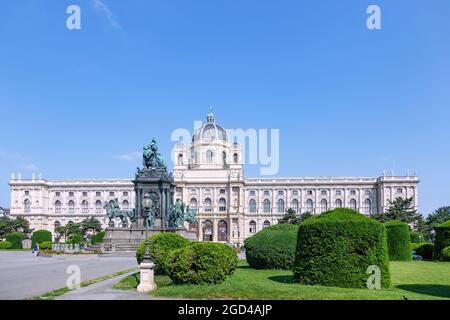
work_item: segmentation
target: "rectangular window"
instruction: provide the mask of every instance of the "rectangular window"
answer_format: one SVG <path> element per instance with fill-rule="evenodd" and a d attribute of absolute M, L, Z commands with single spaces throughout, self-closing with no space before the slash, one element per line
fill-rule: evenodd
<path fill-rule="evenodd" d="M 101 192 L 96 192 L 96 196 L 99 197 L 101 196 Z"/>
<path fill-rule="evenodd" d="M 88 193 L 87 192 L 83 192 L 82 195 L 83 197 L 87 197 Z"/>
<path fill-rule="evenodd" d="M 264 196 L 270 196 L 270 191 L 266 191 L 268 190 L 264 191 Z"/>
<path fill-rule="evenodd" d="M 336 194 L 337 196 L 341 196 L 342 193 L 341 190 L 336 190 Z"/>
<path fill-rule="evenodd" d="M 74 192 L 69 192 L 69 196 L 72 197 L 74 196 Z"/>
<path fill-rule="evenodd" d="M 108 193 L 111 195 L 109 196 L 115 196 L 115 193 L 113 192 Z"/>
<path fill-rule="evenodd" d="M 25 191 L 25 195 L 29 195 L 31 193 L 29 191 Z"/>
<path fill-rule="evenodd" d="M 128 196 L 128 192 L 123 192 L 123 196 L 125 197 Z"/>
<path fill-rule="evenodd" d="M 61 193 L 60 192 L 56 192 L 55 195 L 56 197 L 60 197 L 61 195 Z"/>
<path fill-rule="evenodd" d="M 220 189 L 220 194 L 225 194 L 226 193 L 226 189 Z"/>
<path fill-rule="evenodd" d="M 298 191 L 296 190 L 295 189 L 292 193 L 293 196 L 298 196 Z"/>
<path fill-rule="evenodd" d="M 278 190 L 278 195 L 281 196 L 285 195 L 284 194 L 284 191 L 280 190 L 279 192 Z"/>
<path fill-rule="evenodd" d="M 397 188 L 397 193 L 403 193 L 403 188 Z"/>

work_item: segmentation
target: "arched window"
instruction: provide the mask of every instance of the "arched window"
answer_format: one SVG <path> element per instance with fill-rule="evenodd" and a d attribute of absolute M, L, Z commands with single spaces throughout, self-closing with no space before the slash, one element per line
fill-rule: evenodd
<path fill-rule="evenodd" d="M 225 220 L 221 220 L 218 224 L 218 241 L 220 241 L 224 242 L 228 240 L 228 228 L 227 223 Z"/>
<path fill-rule="evenodd" d="M 206 220 L 203 224 L 202 230 L 203 234 L 203 241 L 213 241 L 213 224 L 210 220 Z"/>
<path fill-rule="evenodd" d="M 212 212 L 212 202 L 210 198 L 207 198 L 206 200 L 205 198 L 204 207 L 205 212 Z"/>
<path fill-rule="evenodd" d="M 271 223 L 267 220 L 266 220 L 263 225 L 263 229 L 267 228 L 271 226 Z"/>
<path fill-rule="evenodd" d="M 181 154 L 178 155 L 177 164 L 179 165 L 183 165 L 183 155 Z"/>
<path fill-rule="evenodd" d="M 84 202 L 83 200 L 81 205 L 82 209 L 82 213 L 87 213 L 89 212 L 89 208 L 88 203 L 85 199 Z"/>
<path fill-rule="evenodd" d="M 55 213 L 61 213 L 61 207 L 62 209 L 61 203 L 62 202 L 58 200 L 56 201 L 55 202 Z"/>
<path fill-rule="evenodd" d="M 336 199 L 335 202 L 335 207 L 338 208 L 342 208 L 342 200 L 338 199 Z"/>
<path fill-rule="evenodd" d="M 270 200 L 266 199 L 263 202 L 263 209 L 264 213 L 270 213 L 271 211 L 271 205 Z"/>
<path fill-rule="evenodd" d="M 350 210 L 351 209 L 356 211 L 357 209 L 357 203 L 355 199 L 351 199 L 349 203 Z"/>
<path fill-rule="evenodd" d="M 27 198 L 24 202 L 24 212 L 26 213 L 30 213 L 31 211 L 31 201 L 28 199 Z"/>
<path fill-rule="evenodd" d="M 224 198 L 221 198 L 219 201 L 219 211 L 221 212 L 225 212 L 227 210 L 227 206 L 226 201 Z"/>
<path fill-rule="evenodd" d="M 97 200 L 95 204 L 96 212 L 97 213 L 102 213 L 102 202 L 99 200 Z"/>
<path fill-rule="evenodd" d="M 195 210 L 196 212 L 198 207 L 197 203 L 197 199 L 196 198 L 192 198 L 190 202 L 189 208 Z"/>
<path fill-rule="evenodd" d="M 57 228 L 61 226 L 61 223 L 59 221 L 55 221 L 54 224 L 54 230 L 56 233 Z"/>
<path fill-rule="evenodd" d="M 297 214 L 299 211 L 299 201 L 296 199 L 295 198 L 292 202 L 292 208 Z"/>
<path fill-rule="evenodd" d="M 129 204 L 128 200 L 124 200 L 122 203 L 122 209 L 125 210 L 129 210 Z"/>
<path fill-rule="evenodd" d="M 306 202 L 306 211 L 310 213 L 313 213 L 314 208 L 314 204 L 312 200 L 310 199 L 309 198 Z"/>
<path fill-rule="evenodd" d="M 238 164 L 239 158 L 237 153 L 236 152 L 233 156 L 233 162 L 236 164 Z"/>
<path fill-rule="evenodd" d="M 257 205 L 255 200 L 253 199 L 252 198 L 249 202 L 250 213 L 256 213 L 257 211 Z"/>
<path fill-rule="evenodd" d="M 364 202 L 364 213 L 369 214 L 370 214 L 372 210 L 371 209 L 371 201 L 370 199 L 366 199 Z"/>
<path fill-rule="evenodd" d="M 285 203 L 283 199 L 279 199 L 277 203 L 277 209 L 278 213 L 284 213 L 285 209 Z"/>
<path fill-rule="evenodd" d="M 75 211 L 75 202 L 72 200 L 71 199 L 68 203 L 68 209 L 69 213 L 74 213 Z"/>
<path fill-rule="evenodd" d="M 254 221 L 250 221 L 249 226 L 249 232 L 252 233 L 256 233 L 256 222 Z"/>
<path fill-rule="evenodd" d="M 228 164 L 227 163 L 227 155 L 225 151 L 223 151 L 222 154 L 222 160 L 224 165 Z"/>
<path fill-rule="evenodd" d="M 211 150 L 207 150 L 206 153 L 206 163 L 210 164 L 211 163 L 213 162 L 213 152 Z"/>
<path fill-rule="evenodd" d="M 320 203 L 320 208 L 321 212 L 326 212 L 328 209 L 328 204 L 326 199 L 322 199 Z"/>

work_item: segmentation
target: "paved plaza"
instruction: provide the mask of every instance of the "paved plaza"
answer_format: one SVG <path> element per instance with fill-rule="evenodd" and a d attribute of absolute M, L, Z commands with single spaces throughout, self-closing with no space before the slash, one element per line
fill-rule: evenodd
<path fill-rule="evenodd" d="M 30 252 L 4 251 L 0 251 L 0 299 L 4 300 L 23 299 L 29 298 L 40 295 L 46 292 L 65 287 L 67 279 L 70 275 L 66 273 L 69 266 L 75 265 L 80 267 L 81 273 L 81 281 L 85 281 L 133 268 L 137 268 L 136 257 L 128 257 L 110 256 L 106 257 L 93 255 L 54 256 L 50 258 L 42 257 L 36 257 Z"/>

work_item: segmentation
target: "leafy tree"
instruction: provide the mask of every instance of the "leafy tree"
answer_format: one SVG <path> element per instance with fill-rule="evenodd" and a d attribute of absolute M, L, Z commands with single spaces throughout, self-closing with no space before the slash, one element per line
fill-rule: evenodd
<path fill-rule="evenodd" d="M 286 214 L 279 220 L 279 224 L 290 224 L 297 225 L 309 218 L 313 216 L 310 212 L 306 212 L 298 216 L 295 211 L 291 208 L 289 209 L 288 209 Z"/>
<path fill-rule="evenodd" d="M 93 231 L 94 234 L 98 234 L 97 233 L 102 231 L 102 229 L 101 222 L 97 219 L 93 217 L 89 217 L 91 218 L 87 218 L 81 222 L 81 227 L 83 236 L 86 237 L 86 236 L 89 231 Z"/>
<path fill-rule="evenodd" d="M 388 210 L 382 213 L 373 215 L 373 218 L 381 222 L 385 222 L 389 221 L 398 220 L 404 222 L 408 224 L 414 224 L 417 228 L 421 223 L 423 221 L 423 217 L 414 209 L 413 198 L 408 198 L 404 199 L 399 197 L 393 201 L 389 201 L 390 206 Z"/>
<path fill-rule="evenodd" d="M 15 231 L 20 231 L 24 233 L 24 234 L 28 234 L 32 232 L 33 230 L 29 228 L 29 222 L 23 217 L 19 216 L 15 218 L 17 219 L 12 220 L 12 224 Z"/>
<path fill-rule="evenodd" d="M 450 220 L 450 206 L 446 206 L 438 209 L 429 215 L 427 217 L 419 226 L 419 231 L 422 232 L 427 240 L 431 241 L 431 230 L 433 230 L 436 225 L 440 224 L 449 220 Z"/>
<path fill-rule="evenodd" d="M 295 210 L 294 210 L 291 208 L 289 208 L 284 216 L 280 219 L 278 220 L 279 224 L 292 224 L 296 225 L 300 223 L 300 219 L 301 218 L 297 217 Z"/>
<path fill-rule="evenodd" d="M 78 235 L 79 236 L 83 236 L 83 232 L 82 229 L 81 224 L 77 223 L 70 223 L 66 225 L 66 232 L 65 234 L 67 238 Z"/>
<path fill-rule="evenodd" d="M 67 230 L 66 226 L 57 226 L 55 229 L 55 231 L 57 234 L 58 235 L 57 238 L 61 238 L 63 237 L 65 242 L 67 239 Z"/>
<path fill-rule="evenodd" d="M 6 234 L 7 234 L 11 233 L 15 231 L 13 228 L 12 223 L 11 223 L 9 218 L 7 217 L 0 217 L 0 237 L 4 238 Z"/>
<path fill-rule="evenodd" d="M 29 228 L 29 222 L 24 218 L 19 216 L 18 218 L 12 219 L 8 217 L 0 217 L 0 237 L 4 237 L 6 234 L 14 232 L 21 232 L 25 234 L 29 234 L 33 231 Z"/>

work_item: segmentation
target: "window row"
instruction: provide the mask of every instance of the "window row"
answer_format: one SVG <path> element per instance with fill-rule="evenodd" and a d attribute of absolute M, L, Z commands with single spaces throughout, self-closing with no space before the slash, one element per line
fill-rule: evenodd
<path fill-rule="evenodd" d="M 111 191 L 107 194 L 112 197 L 116 196 L 116 194 L 121 194 L 117 192 Z M 96 197 L 101 197 L 103 192 L 96 191 L 95 194 Z M 85 191 L 83 191 L 82 194 L 83 197 L 87 197 L 89 194 L 89 192 Z M 120 193 L 125 197 L 129 196 L 129 192 L 127 191 Z M 75 196 L 75 192 L 68 192 L 68 196 L 70 197 L 74 197 Z M 61 192 L 55 192 L 55 197 L 59 197 L 61 196 Z"/>
<path fill-rule="evenodd" d="M 335 195 L 339 196 L 342 195 L 344 190 L 338 189 L 339 190 L 334 190 Z M 283 190 L 279 190 L 275 193 L 279 196 L 283 196 L 285 195 L 285 191 Z M 271 191 L 269 190 L 263 190 L 263 195 L 265 196 L 269 196 L 271 195 Z M 293 196 L 297 196 L 301 193 L 300 192 L 299 190 L 295 190 L 291 192 Z M 320 194 L 324 196 L 328 195 L 328 190 L 320 190 Z M 373 190 L 367 189 L 365 189 L 364 192 L 365 195 L 371 195 L 372 191 Z M 250 196 L 256 196 L 256 190 L 250 190 L 249 193 Z M 355 195 L 357 194 L 357 190 L 352 189 L 351 191 L 350 189 L 350 195 Z M 311 190 L 306 190 L 307 195 L 313 195 L 315 191 Z"/>
<path fill-rule="evenodd" d="M 272 208 L 271 201 L 266 198 L 263 202 L 263 213 L 272 213 Z M 278 213 L 284 213 L 286 209 L 285 208 L 285 202 L 283 199 L 279 199 L 276 203 L 276 209 Z M 370 199 L 365 199 L 363 207 L 363 213 L 371 213 L 372 209 L 372 203 Z M 310 213 L 314 212 L 314 208 L 315 208 L 313 200 L 309 199 L 305 203 L 305 211 Z M 327 199 L 322 199 L 319 204 L 320 212 L 324 212 L 329 210 L 329 205 Z M 252 199 L 249 202 L 249 209 L 250 213 L 256 213 L 258 212 L 256 200 Z M 300 204 L 298 200 L 294 199 L 291 203 L 291 207 L 295 212 L 299 212 Z M 355 199 L 351 199 L 347 207 L 356 211 L 357 209 L 357 202 Z M 334 205 L 335 208 L 343 208 L 343 201 L 340 199 L 336 199 Z"/>
<path fill-rule="evenodd" d="M 90 210 L 88 201 L 84 200 L 86 201 L 82 201 L 81 206 L 81 212 L 84 213 L 89 213 L 89 209 Z M 99 200 L 95 202 L 95 213 L 102 213 L 103 209 L 103 205 L 101 201 Z M 70 200 L 67 205 L 69 214 L 70 213 L 75 213 L 75 202 L 72 200 Z M 61 201 L 57 200 L 56 202 L 55 200 L 55 213 L 61 213 L 62 209 L 62 205 Z M 124 200 L 121 205 L 122 210 L 129 210 L 130 206 L 128 201 Z M 114 202 L 112 199 L 110 202 Z"/>
<path fill-rule="evenodd" d="M 213 206 L 212 200 L 210 198 L 206 198 L 203 204 L 203 208 L 205 212 L 212 212 Z M 226 212 L 227 210 L 227 202 L 224 198 L 220 198 L 218 203 L 219 207 L 219 212 Z M 198 210 L 198 202 L 196 198 L 192 198 L 189 205 L 189 208 L 192 209 Z"/>

